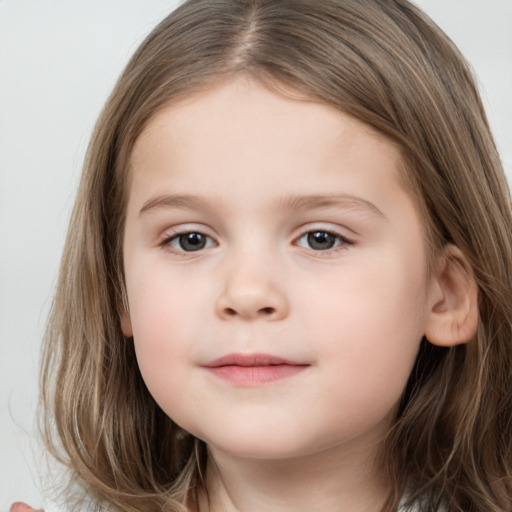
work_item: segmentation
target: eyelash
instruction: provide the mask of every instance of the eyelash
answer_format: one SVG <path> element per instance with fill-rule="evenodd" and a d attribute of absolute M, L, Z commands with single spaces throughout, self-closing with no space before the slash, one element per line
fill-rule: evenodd
<path fill-rule="evenodd" d="M 305 232 L 294 240 L 294 245 L 308 249 L 314 253 L 318 253 L 324 255 L 328 255 L 336 251 L 344 250 L 349 246 L 354 245 L 354 242 L 341 234 L 325 229 L 313 229 Z M 159 245 L 164 248 L 176 254 L 184 255 L 198 253 L 204 249 L 216 246 L 216 242 L 208 235 L 199 231 L 189 230 L 175 233 L 170 236 L 165 238 Z M 310 237 L 316 234 L 324 237 L 332 237 L 328 239 L 333 241 L 335 245 L 325 249 L 315 249 L 311 247 L 305 247 L 299 244 L 301 240 L 306 239 L 307 243 L 311 244 Z M 183 248 L 181 239 L 186 236 L 197 235 L 205 239 L 204 245 L 195 250 L 188 251 Z M 181 246 L 181 248 L 172 246 L 175 242 Z"/>
<path fill-rule="evenodd" d="M 296 240 L 295 244 L 304 247 L 298 244 L 303 239 L 307 239 L 310 245 L 311 243 L 310 237 L 316 235 L 322 235 L 325 239 L 325 235 L 334 241 L 335 245 L 326 249 L 319 249 L 317 250 L 310 247 L 306 248 L 316 253 L 319 253 L 323 255 L 328 255 L 334 252 L 347 249 L 347 245 L 348 246 L 354 245 L 354 242 L 346 237 L 338 233 L 329 230 L 323 229 L 313 229 L 315 230 L 310 230 L 304 233 L 298 238 Z"/>
<path fill-rule="evenodd" d="M 215 242 L 212 244 L 208 242 L 213 242 L 213 238 L 199 231 L 191 230 L 176 233 L 164 239 L 159 245 L 169 250 L 173 252 L 173 253 L 185 255 L 194 253 L 213 246 Z M 183 249 L 184 248 L 173 247 L 173 243 L 176 242 L 181 245 L 180 239 L 183 237 L 189 236 L 192 235 L 198 235 L 205 239 L 205 245 L 195 250 L 188 251 Z"/>

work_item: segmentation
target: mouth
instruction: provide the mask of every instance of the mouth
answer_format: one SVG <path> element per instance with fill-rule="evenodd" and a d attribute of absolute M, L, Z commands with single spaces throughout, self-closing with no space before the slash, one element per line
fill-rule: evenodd
<path fill-rule="evenodd" d="M 289 360 L 272 355 L 264 354 L 230 354 L 201 365 L 214 376 L 239 386 L 246 387 L 256 386 L 291 377 L 300 373 L 311 365 Z"/>

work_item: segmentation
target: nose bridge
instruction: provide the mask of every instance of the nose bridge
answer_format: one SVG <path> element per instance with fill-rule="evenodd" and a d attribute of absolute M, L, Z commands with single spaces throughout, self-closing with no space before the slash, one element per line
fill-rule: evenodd
<path fill-rule="evenodd" d="M 217 313 L 225 319 L 230 318 L 242 318 L 248 320 L 263 318 L 270 320 L 280 319 L 287 315 L 289 307 L 288 299 L 280 271 L 280 267 L 267 244 L 267 250 L 258 249 L 255 244 L 249 244 L 233 249 L 223 263 L 222 280 L 221 290 L 216 305 Z"/>

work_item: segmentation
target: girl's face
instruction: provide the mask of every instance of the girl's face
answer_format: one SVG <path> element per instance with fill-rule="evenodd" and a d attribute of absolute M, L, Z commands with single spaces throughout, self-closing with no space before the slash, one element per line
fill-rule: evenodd
<path fill-rule="evenodd" d="M 363 124 L 323 104 L 287 99 L 248 79 L 236 79 L 164 109 L 154 117 L 136 143 L 133 153 L 124 247 L 127 292 L 130 311 L 121 319 L 124 333 L 133 337 L 140 369 L 149 390 L 164 411 L 180 426 L 208 443 L 213 452 L 244 458 L 279 459 L 310 455 L 333 449 L 347 453 L 358 447 L 376 447 L 387 432 L 416 356 L 428 313 L 432 309 L 433 284 L 427 277 L 425 240 L 420 217 L 399 175 L 399 153 L 394 146 Z"/>

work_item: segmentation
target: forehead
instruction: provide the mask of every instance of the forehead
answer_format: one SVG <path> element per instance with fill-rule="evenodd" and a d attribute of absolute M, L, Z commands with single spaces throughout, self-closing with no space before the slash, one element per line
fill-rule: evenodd
<path fill-rule="evenodd" d="M 387 160 L 400 171 L 402 167 L 400 150 L 395 144 L 371 127 L 326 104 L 311 99 L 296 90 L 274 83 L 271 89 L 249 77 L 241 76 L 226 82 L 219 83 L 179 101 L 167 104 L 150 120 L 136 142 L 131 155 L 131 168 L 140 171 L 148 168 L 148 163 L 155 160 L 156 149 L 171 162 L 188 155 L 190 164 L 202 158 L 210 160 L 204 176 L 219 163 L 211 158 L 222 158 L 220 164 L 238 158 L 244 160 L 240 173 L 251 159 L 272 153 L 274 158 L 286 158 L 287 163 L 312 158 L 328 160 L 335 157 L 334 153 L 341 150 L 355 158 Z M 280 162 L 275 159 L 275 167 Z"/>
<path fill-rule="evenodd" d="M 177 206 L 176 197 L 183 208 L 183 198 L 201 199 L 188 205 L 215 205 L 218 211 L 234 213 L 249 221 L 262 211 L 279 213 L 284 205 L 318 205 L 324 198 L 343 197 L 343 207 L 366 204 L 387 218 L 399 222 L 404 214 L 417 216 L 418 211 L 401 177 L 402 160 L 399 149 L 387 139 L 365 124 L 327 105 L 302 98 L 285 96 L 252 81 L 240 80 L 218 85 L 177 103 L 169 104 L 153 117 L 135 144 L 131 164 L 131 184 L 128 196 L 128 218 L 136 218 L 147 209 L 154 210 L 154 205 Z M 296 201 L 302 197 L 310 197 L 315 201 Z M 213 212 L 215 207 L 203 210 Z"/>

